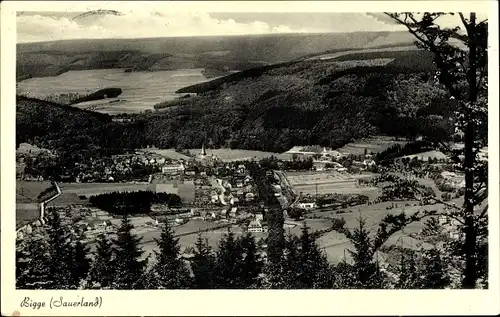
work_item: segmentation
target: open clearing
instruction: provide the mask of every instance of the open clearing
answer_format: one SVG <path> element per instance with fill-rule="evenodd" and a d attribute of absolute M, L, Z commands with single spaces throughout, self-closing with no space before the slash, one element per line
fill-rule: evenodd
<path fill-rule="evenodd" d="M 263 158 L 269 157 L 273 156 L 279 159 L 288 160 L 292 158 L 292 154 L 283 153 L 279 153 L 259 151 L 248 150 L 230 149 L 206 149 L 207 155 L 215 155 L 220 159 L 224 161 L 239 160 L 248 160 L 252 159 L 259 160 Z M 190 153 L 195 155 L 201 153 L 201 149 L 189 149 Z"/>
<path fill-rule="evenodd" d="M 372 235 L 375 234 L 381 221 L 386 215 L 391 214 L 396 215 L 404 211 L 406 214 L 410 215 L 420 210 L 433 210 L 442 211 L 445 206 L 441 204 L 422 206 L 413 206 L 417 202 L 411 201 L 406 202 L 387 202 L 370 205 L 364 205 L 347 208 L 348 213 L 337 214 L 336 211 L 316 212 L 313 215 L 328 218 L 343 218 L 346 222 L 346 227 L 351 230 L 359 227 L 359 223 L 358 219 L 363 218 L 365 221 L 365 228 L 370 231 Z M 347 261 L 350 259 L 348 250 L 354 250 L 353 246 L 344 235 L 335 231 L 332 231 L 320 237 L 317 241 L 326 254 L 330 263 L 337 263 L 343 260 L 345 255 Z M 398 231 L 388 239 L 385 245 L 392 245 L 397 244 L 412 248 L 427 247 L 427 245 L 421 245 L 421 242 L 409 236 L 412 233 L 419 233 L 424 226 L 425 220 L 407 225 L 402 231 Z M 386 208 L 394 204 L 395 208 L 388 210 Z"/>
<path fill-rule="evenodd" d="M 348 174 L 334 171 L 327 172 L 287 172 L 286 177 L 296 193 L 311 194 L 326 194 L 330 193 L 347 194 L 362 194 L 374 199 L 378 196 L 379 189 L 375 187 L 359 187 L 357 183 L 357 179 L 365 177 L 369 178 L 374 176 L 376 174 L 357 175 L 354 177 Z"/>
<path fill-rule="evenodd" d="M 404 145 L 407 141 L 394 140 L 396 139 L 392 137 L 382 136 L 375 136 L 359 140 L 349 143 L 342 147 L 336 150 L 342 153 L 350 154 L 355 155 L 363 155 L 365 152 L 365 148 L 368 152 L 375 153 L 379 153 L 396 144 Z"/>
<path fill-rule="evenodd" d="M 101 69 L 93 70 L 69 71 L 58 76 L 34 78 L 27 79 L 18 83 L 17 93 L 36 98 L 43 98 L 51 94 L 75 93 L 91 93 L 101 89 L 113 87 L 122 89 L 122 94 L 115 98 L 94 102 L 90 105 L 75 105 L 76 107 L 85 108 L 91 106 L 96 107 L 95 111 L 113 114 L 122 113 L 133 113 L 151 109 L 156 103 L 172 100 L 180 95 L 174 92 L 184 87 L 208 81 L 201 73 L 202 69 L 184 69 L 168 71 L 142 72 L 124 72 L 124 69 Z"/>

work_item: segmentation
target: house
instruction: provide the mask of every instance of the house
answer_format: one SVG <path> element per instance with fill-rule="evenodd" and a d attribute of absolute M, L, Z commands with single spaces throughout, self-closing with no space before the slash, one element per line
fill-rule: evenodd
<path fill-rule="evenodd" d="M 263 228 L 261 223 L 259 220 L 255 219 L 251 221 L 248 226 L 247 229 L 248 232 L 263 232 Z"/>
<path fill-rule="evenodd" d="M 446 179 L 452 178 L 457 176 L 457 174 L 453 172 L 445 171 L 444 170 L 441 174 L 442 177 Z"/>
<path fill-rule="evenodd" d="M 297 206 L 299 207 L 297 208 L 306 209 L 312 209 L 317 208 L 317 204 L 314 202 L 299 202 Z"/>
<path fill-rule="evenodd" d="M 363 165 L 366 167 L 371 167 L 376 165 L 375 161 L 373 159 L 369 158 L 368 158 L 363 161 Z"/>
<path fill-rule="evenodd" d="M 246 192 L 245 197 L 246 201 L 253 201 L 255 198 L 255 194 L 251 193 L 251 192 L 247 193 Z"/>
<path fill-rule="evenodd" d="M 211 202 L 213 203 L 217 203 L 219 201 L 219 197 L 216 193 L 215 195 L 212 195 L 211 198 Z"/>
<path fill-rule="evenodd" d="M 261 213 L 256 213 L 255 216 L 256 219 L 260 221 L 263 221 L 263 214 Z"/>
<path fill-rule="evenodd" d="M 167 164 L 162 167 L 162 172 L 163 174 L 174 175 L 181 173 L 183 173 L 185 169 L 184 164 L 180 163 L 181 164 Z"/>
<path fill-rule="evenodd" d="M 229 212 L 229 216 L 232 217 L 236 217 L 238 214 L 238 208 L 236 207 L 232 207 L 230 211 Z"/>

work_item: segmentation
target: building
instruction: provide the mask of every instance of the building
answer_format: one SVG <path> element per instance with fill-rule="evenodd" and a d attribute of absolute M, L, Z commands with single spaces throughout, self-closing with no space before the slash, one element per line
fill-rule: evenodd
<path fill-rule="evenodd" d="M 162 167 L 162 169 L 161 169 L 163 174 L 171 175 L 175 175 L 183 173 L 185 169 L 185 167 L 183 163 L 179 163 L 181 164 L 167 164 Z"/>
<path fill-rule="evenodd" d="M 314 202 L 299 202 L 297 206 L 298 208 L 305 209 L 312 209 L 317 208 L 317 204 Z"/>
<path fill-rule="evenodd" d="M 248 232 L 263 232 L 263 227 L 260 221 L 256 219 L 255 219 L 251 221 L 248 226 L 247 229 Z"/>

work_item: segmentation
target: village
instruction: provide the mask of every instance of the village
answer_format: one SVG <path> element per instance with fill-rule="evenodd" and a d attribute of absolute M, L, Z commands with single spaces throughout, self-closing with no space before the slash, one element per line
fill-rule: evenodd
<path fill-rule="evenodd" d="M 249 232 L 262 239 L 267 235 L 266 208 L 259 198 L 259 189 L 250 174 L 248 165 L 253 159 L 228 160 L 219 158 L 204 147 L 195 155 L 172 158 L 146 150 L 105 160 L 91 162 L 73 183 L 62 182 L 57 185 L 60 192 L 48 200 L 38 197 L 38 209 L 32 206 L 30 210 L 39 209 L 37 219 L 19 224 L 17 232 L 20 239 L 43 223 L 47 213 L 56 211 L 72 233 L 83 236 L 91 246 L 100 235 L 114 236 L 121 223 L 121 217 L 98 208 L 89 202 L 89 197 L 115 192 L 145 191 L 178 195 L 182 205 L 173 207 L 163 203 L 152 203 L 147 213 L 129 216 L 136 234 L 142 237 L 142 243 L 151 254 L 155 241 L 166 221 L 172 228 L 188 251 L 199 234 L 211 235 L 216 240 L 221 234 L 229 229 L 238 234 Z M 340 216 L 344 219 L 368 206 L 377 214 L 402 207 L 429 206 L 436 207 L 435 202 L 415 201 L 388 203 L 392 198 L 380 199 L 387 190 L 382 185 L 389 175 L 416 179 L 437 192 L 440 199 L 456 203 L 462 194 L 464 183 L 463 175 L 453 171 L 452 166 L 444 155 L 428 153 L 398 158 L 388 167 L 377 164 L 373 153 L 369 151 L 355 155 L 324 148 L 319 152 L 291 150 L 289 160 L 272 158 L 259 160 L 259 164 L 278 167 L 267 171 L 267 175 L 271 181 L 271 190 L 283 209 L 285 221 L 284 229 L 298 233 L 304 220 L 316 231 L 325 233 L 332 230 L 332 225 Z M 121 175 L 130 175 L 133 168 L 139 166 L 149 172 L 137 179 L 117 182 Z M 24 175 L 23 184 L 41 183 L 32 181 Z M 440 219 L 443 225 L 452 225 L 444 220 Z M 410 164 L 413 174 L 407 174 Z M 449 228 L 452 236 L 458 234 Z M 88 172 L 97 167 L 97 172 Z"/>

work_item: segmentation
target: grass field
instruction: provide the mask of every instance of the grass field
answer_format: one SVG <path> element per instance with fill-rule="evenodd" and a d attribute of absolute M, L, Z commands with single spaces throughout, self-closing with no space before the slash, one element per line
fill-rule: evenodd
<path fill-rule="evenodd" d="M 183 87 L 208 81 L 201 73 L 201 69 L 185 69 L 169 71 L 143 72 L 135 72 L 125 73 L 123 69 L 100 69 L 96 70 L 69 71 L 58 76 L 27 79 L 18 83 L 17 93 L 36 98 L 42 98 L 52 94 L 73 93 L 90 93 L 105 88 L 113 87 L 122 89 L 123 93 L 114 100 L 120 100 L 112 103 L 106 101 L 94 102 L 92 105 L 98 104 L 96 111 L 114 114 L 127 112 L 132 113 L 152 109 L 155 104 L 164 101 L 172 100 L 179 96 L 174 92 Z M 75 107 L 86 108 L 90 105 L 82 104 Z"/>
<path fill-rule="evenodd" d="M 317 193 L 320 194 L 336 193 L 343 194 L 361 194 L 366 195 L 371 198 L 376 198 L 379 192 L 379 189 L 375 187 L 358 187 L 357 182 L 357 178 L 360 178 L 361 176 L 354 177 L 348 174 L 334 171 L 327 172 L 290 172 L 286 173 L 286 177 L 296 193 L 311 194 L 313 195 Z M 371 177 L 373 174 L 367 174 L 366 177 Z"/>
<path fill-rule="evenodd" d="M 175 149 L 141 149 L 140 152 L 150 153 L 154 153 L 174 160 L 179 160 L 181 159 L 186 160 L 190 159 L 190 157 L 180 153 L 176 152 Z"/>
<path fill-rule="evenodd" d="M 287 160 L 292 158 L 292 154 L 283 153 L 279 153 L 259 151 L 248 150 L 232 149 L 206 149 L 207 155 L 215 155 L 220 159 L 224 161 L 239 160 L 245 160 L 252 159 L 259 160 L 263 158 L 274 156 L 280 159 Z M 190 153 L 195 154 L 199 154 L 201 151 L 201 149 L 189 149 Z"/>
<path fill-rule="evenodd" d="M 349 143 L 342 147 L 337 150 L 345 154 L 359 155 L 363 155 L 366 150 L 372 153 L 377 153 L 381 152 L 385 150 L 391 146 L 397 144 L 403 145 L 407 142 L 403 141 L 396 141 L 394 137 L 378 136 L 371 137 L 355 141 L 356 142 Z"/>
<path fill-rule="evenodd" d="M 148 189 L 148 184 L 142 183 L 137 184 L 125 183 L 59 183 L 60 187 L 63 193 L 73 193 L 78 195 L 82 195 L 89 196 L 112 192 L 116 191 L 120 192 L 137 191 L 144 191 Z"/>
<path fill-rule="evenodd" d="M 410 201 L 407 202 L 394 202 L 398 207 L 388 210 L 386 208 L 394 203 L 391 202 L 387 202 L 370 205 L 365 205 L 357 206 L 346 209 L 352 212 L 338 214 L 334 211 L 326 212 L 318 212 L 313 215 L 329 218 L 343 218 L 346 222 L 346 227 L 351 230 L 359 226 L 358 219 L 363 218 L 366 223 L 365 228 L 370 231 L 373 236 L 375 234 L 382 219 L 388 214 L 399 214 L 404 211 L 406 214 L 410 215 L 420 210 L 442 210 L 444 205 L 440 204 L 424 206 L 413 206 L 416 202 Z M 333 231 L 321 236 L 317 241 L 326 254 L 328 259 L 332 263 L 337 263 L 343 260 L 345 255 L 347 260 L 350 259 L 348 250 L 354 250 L 352 245 L 344 235 Z M 391 245 L 398 244 L 407 247 L 416 248 L 420 247 L 421 242 L 409 236 L 412 233 L 419 233 L 424 226 L 425 220 L 410 224 L 401 231 L 397 232 L 389 238 L 385 245 Z M 422 247 L 428 247 L 428 245 L 423 244 Z M 410 204 L 410 206 L 405 206 L 406 203 Z"/>

